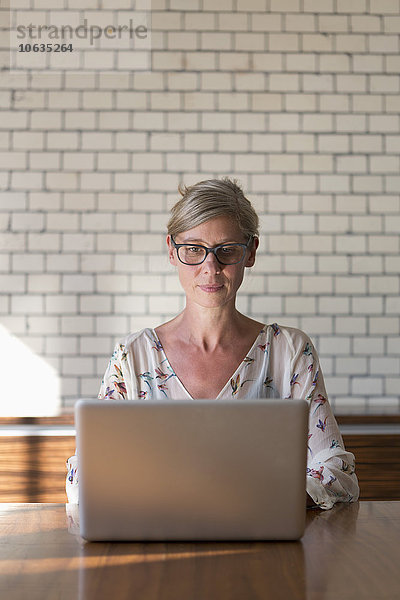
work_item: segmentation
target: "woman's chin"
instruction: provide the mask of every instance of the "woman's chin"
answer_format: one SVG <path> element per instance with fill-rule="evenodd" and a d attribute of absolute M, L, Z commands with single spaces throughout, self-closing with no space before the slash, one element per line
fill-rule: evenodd
<path fill-rule="evenodd" d="M 211 308 L 216 308 L 221 307 L 227 304 L 231 298 L 225 293 L 227 292 L 223 290 L 219 292 L 205 292 L 202 290 L 197 290 L 194 297 L 196 304 L 201 306 Z"/>

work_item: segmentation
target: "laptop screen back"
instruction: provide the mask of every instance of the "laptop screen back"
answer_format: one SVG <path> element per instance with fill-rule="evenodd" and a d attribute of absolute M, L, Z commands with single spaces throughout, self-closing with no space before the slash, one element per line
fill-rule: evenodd
<path fill-rule="evenodd" d="M 308 407 L 306 401 L 285 400 L 241 400 L 135 401 L 129 402 L 99 401 L 79 401 L 76 406 L 77 447 L 80 491 L 79 504 L 81 535 L 89 540 L 244 540 L 297 539 L 304 533 L 306 505 L 306 462 Z"/>

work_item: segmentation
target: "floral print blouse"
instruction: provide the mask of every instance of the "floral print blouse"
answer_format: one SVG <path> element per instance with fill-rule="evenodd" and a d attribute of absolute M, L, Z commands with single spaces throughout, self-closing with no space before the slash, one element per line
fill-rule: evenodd
<path fill-rule="evenodd" d="M 340 432 L 328 401 L 317 353 L 309 337 L 299 329 L 280 326 L 276 323 L 263 327 L 246 356 L 216 398 L 282 398 L 293 398 L 306 399 L 309 403 L 309 421 L 307 475 L 307 492 L 320 508 L 329 509 L 337 502 L 350 502 L 358 499 L 359 491 L 355 468 L 354 454 L 346 452 Z M 146 328 L 130 335 L 116 345 L 103 379 L 98 398 L 112 400 L 159 399 L 193 399 L 183 385 L 172 368 L 154 329 Z M 77 471 L 77 457 L 73 456 L 67 462 L 68 471 L 66 487 L 69 502 L 78 502 L 79 477 Z"/>

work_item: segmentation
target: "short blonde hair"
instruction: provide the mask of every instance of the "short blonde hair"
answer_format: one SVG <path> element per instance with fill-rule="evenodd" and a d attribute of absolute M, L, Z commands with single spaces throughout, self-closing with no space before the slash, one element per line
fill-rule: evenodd
<path fill-rule="evenodd" d="M 174 237 L 181 233 L 197 226 L 215 217 L 228 216 L 235 220 L 245 237 L 258 236 L 259 221 L 258 216 L 249 200 L 245 196 L 238 182 L 225 177 L 221 179 L 213 179 L 201 181 L 189 187 L 180 184 L 178 188 L 182 198 L 176 202 L 171 211 L 171 216 L 167 225 L 168 234 Z"/>

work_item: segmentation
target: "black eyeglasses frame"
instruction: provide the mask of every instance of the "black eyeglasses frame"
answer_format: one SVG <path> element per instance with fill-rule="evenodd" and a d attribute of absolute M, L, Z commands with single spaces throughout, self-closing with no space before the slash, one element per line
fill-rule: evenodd
<path fill-rule="evenodd" d="M 221 264 L 226 266 L 236 264 L 238 264 L 243 261 L 246 251 L 249 247 L 255 236 L 251 235 L 247 243 L 247 244 L 238 243 L 234 243 L 220 244 L 212 248 L 209 248 L 203 245 L 199 244 L 191 244 L 187 243 L 183 244 L 177 244 L 174 240 L 171 234 L 171 241 L 174 247 L 177 251 L 177 256 L 179 261 L 183 264 L 190 266 L 197 266 L 205 261 L 209 253 L 213 253 L 217 261 Z M 242 256 L 240 260 L 233 263 L 224 263 L 218 258 L 216 253 L 219 248 L 229 246 L 240 246 L 243 248 L 243 252 Z M 196 247 L 204 249 L 206 253 L 203 259 L 198 263 L 187 263 L 182 260 L 179 255 L 179 248 L 184 246 Z"/>

